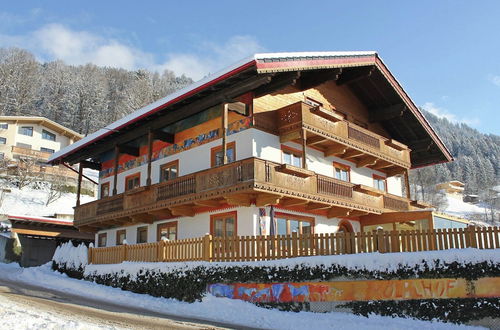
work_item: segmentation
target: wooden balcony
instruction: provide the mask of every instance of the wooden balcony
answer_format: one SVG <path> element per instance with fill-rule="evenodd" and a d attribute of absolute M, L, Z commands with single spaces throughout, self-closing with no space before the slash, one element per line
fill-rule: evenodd
<path fill-rule="evenodd" d="M 346 120 L 340 115 L 332 111 L 310 105 L 303 102 L 298 102 L 282 108 L 278 110 L 278 129 L 281 142 L 293 141 L 301 143 L 305 131 L 307 145 L 323 151 L 325 156 L 336 156 L 356 163 L 358 167 L 367 167 L 384 172 L 389 176 L 402 173 L 411 166 L 410 155 L 410 150 L 407 146 L 392 139 L 388 139 L 352 123 Z"/>
<path fill-rule="evenodd" d="M 330 217 L 367 215 L 411 209 L 409 200 L 381 192 L 375 194 L 362 189 L 357 189 L 357 185 L 296 168 L 299 175 L 295 175 L 292 167 L 256 158 L 249 158 L 244 160 L 205 170 L 153 185 L 139 188 L 79 206 L 75 208 L 75 225 L 83 230 L 95 231 L 100 228 L 106 228 L 115 225 L 128 225 L 136 223 L 151 223 L 156 220 L 177 216 L 191 216 L 227 205 L 249 206 L 253 204 L 260 206 L 279 204 L 284 207 L 292 207 L 297 210 L 309 211 Z"/>
<path fill-rule="evenodd" d="M 12 146 L 12 154 L 14 155 L 32 158 L 39 160 L 42 160 L 47 161 L 51 154 L 50 152 L 44 152 L 42 151 L 25 148 L 14 146 Z"/>

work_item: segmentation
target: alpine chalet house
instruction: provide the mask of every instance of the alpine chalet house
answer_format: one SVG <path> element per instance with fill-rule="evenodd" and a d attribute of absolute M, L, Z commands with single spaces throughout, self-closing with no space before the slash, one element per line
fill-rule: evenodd
<path fill-rule="evenodd" d="M 425 229 L 433 229 L 432 212 L 422 212 L 428 206 L 409 200 L 408 169 L 451 161 L 453 157 L 376 52 L 319 52 L 315 53 L 292 53 L 258 54 L 147 106 L 52 155 L 49 161 L 53 164 L 80 164 L 100 171 L 100 200 L 75 206 L 75 225 L 82 231 L 96 232 L 97 247 L 158 241 L 164 237 L 170 240 L 201 237 L 208 233 L 214 236 L 326 233 L 369 230 L 379 227 Z"/>

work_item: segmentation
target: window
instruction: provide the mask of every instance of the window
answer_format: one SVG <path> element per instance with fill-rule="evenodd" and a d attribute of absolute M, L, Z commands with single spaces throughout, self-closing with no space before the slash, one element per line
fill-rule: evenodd
<path fill-rule="evenodd" d="M 344 220 L 342 220 L 339 224 L 338 234 L 339 233 L 349 233 L 353 232 L 353 230 L 352 226 L 348 221 Z"/>
<path fill-rule="evenodd" d="M 16 142 L 16 146 L 20 148 L 31 149 L 32 147 L 31 145 L 23 143 L 18 142 L 17 144 Z"/>
<path fill-rule="evenodd" d="M 6 144 L 6 138 L 2 137 L 0 137 L 0 144 Z"/>
<path fill-rule="evenodd" d="M 277 231 L 278 235 L 291 235 L 292 233 L 303 234 L 313 234 L 314 218 L 282 213 L 276 213 Z"/>
<path fill-rule="evenodd" d="M 223 165 L 223 161 L 222 146 L 218 146 L 211 149 L 211 166 L 213 167 Z M 234 162 L 236 159 L 235 146 L 235 142 L 232 142 L 227 144 L 227 151 L 226 149 L 227 161 L 229 163 Z"/>
<path fill-rule="evenodd" d="M 281 147 L 283 156 L 283 163 L 291 165 L 298 167 L 302 167 L 302 152 L 299 150 L 286 146 L 282 145 Z"/>
<path fill-rule="evenodd" d="M 55 141 L 56 139 L 56 135 L 46 130 L 42 130 L 42 139 L 50 140 L 51 141 Z"/>
<path fill-rule="evenodd" d="M 170 222 L 159 224 L 158 223 L 157 230 L 157 240 L 159 241 L 163 239 L 161 238 L 164 238 L 168 240 L 176 240 L 177 238 L 177 221 L 172 221 L 174 222 Z"/>
<path fill-rule="evenodd" d="M 33 127 L 29 126 L 21 126 L 23 127 L 19 127 L 18 132 L 20 134 L 29 136 L 33 136 Z"/>
<path fill-rule="evenodd" d="M 140 186 L 140 173 L 137 173 L 126 177 L 125 182 L 125 189 L 126 191 L 131 190 Z"/>
<path fill-rule="evenodd" d="M 41 146 L 40 151 L 49 153 L 53 153 L 56 151 L 53 149 L 48 148 L 42 147 Z"/>
<path fill-rule="evenodd" d="M 387 189 L 386 178 L 375 175 L 373 175 L 374 184 L 374 188 L 375 188 L 382 191 L 387 191 Z"/>
<path fill-rule="evenodd" d="M 211 215 L 211 234 L 215 237 L 225 237 L 229 236 L 232 237 L 236 236 L 237 228 L 237 211 L 231 212 Z"/>
<path fill-rule="evenodd" d="M 142 227 L 138 227 L 137 230 L 137 240 L 136 240 L 138 244 L 143 243 L 147 243 L 148 226 L 144 226 Z"/>
<path fill-rule="evenodd" d="M 8 129 L 8 123 L 0 123 L 0 129 Z"/>
<path fill-rule="evenodd" d="M 107 233 L 100 233 L 102 234 L 98 234 L 98 241 L 97 243 L 98 247 L 106 247 L 107 243 Z"/>
<path fill-rule="evenodd" d="M 346 165 L 339 163 L 335 162 L 333 163 L 334 171 L 334 176 L 335 178 L 343 181 L 350 182 L 350 167 Z"/>
<path fill-rule="evenodd" d="M 160 182 L 171 180 L 177 178 L 179 174 L 178 171 L 178 160 L 171 162 L 165 164 L 161 166 L 160 171 Z"/>
<path fill-rule="evenodd" d="M 126 240 L 126 230 L 124 229 L 120 230 L 117 230 L 116 235 L 116 245 L 121 245 L 125 244 Z"/>
<path fill-rule="evenodd" d="M 108 197 L 110 196 L 110 183 L 108 182 L 101 184 L 101 188 L 100 190 L 101 194 L 101 198 Z"/>

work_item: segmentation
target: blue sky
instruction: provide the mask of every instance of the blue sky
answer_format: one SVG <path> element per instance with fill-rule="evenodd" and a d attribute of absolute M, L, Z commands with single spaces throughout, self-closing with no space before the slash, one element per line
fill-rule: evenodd
<path fill-rule="evenodd" d="M 376 50 L 417 104 L 436 114 L 457 122 L 464 122 L 486 133 L 500 134 L 500 1 L 317 1 L 174 1 L 81 1 L 5 1 L 0 8 L 0 47 L 15 46 L 29 49 L 42 61 L 61 59 L 70 64 L 93 63 L 130 69 L 145 68 L 153 70 L 170 69 L 198 79 L 255 52 L 352 50 Z"/>

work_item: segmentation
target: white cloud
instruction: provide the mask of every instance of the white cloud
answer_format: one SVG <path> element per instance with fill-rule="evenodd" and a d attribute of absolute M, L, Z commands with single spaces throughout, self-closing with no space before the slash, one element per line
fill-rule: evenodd
<path fill-rule="evenodd" d="M 213 73 L 232 63 L 256 53 L 265 50 L 253 36 L 234 36 L 222 45 L 210 42 L 205 42 L 200 45 L 200 50 L 204 55 L 200 55 L 185 53 L 175 53 L 167 54 L 167 61 L 158 67 L 162 69 L 168 68 L 179 75 L 184 74 L 196 80 L 200 79 L 210 73 Z"/>
<path fill-rule="evenodd" d="M 492 75 L 489 77 L 491 82 L 495 85 L 499 87 L 500 87 L 500 76 L 496 75 Z"/>
<path fill-rule="evenodd" d="M 77 65 L 91 63 L 102 66 L 117 67 L 130 70 L 142 68 L 161 71 L 168 69 L 179 75 L 183 74 L 197 80 L 226 66 L 242 58 L 264 49 L 253 36 L 234 36 L 221 45 L 208 41 L 200 43 L 197 47 L 195 52 L 175 52 L 163 54 L 163 60 L 155 60 L 155 55 L 147 52 L 142 51 L 121 41 L 105 37 L 86 31 L 77 31 L 60 24 L 48 24 L 33 32 L 26 35 L 10 35 L 0 34 L 0 46 L 6 47 L 13 46 L 25 48 L 31 51 L 42 61 L 48 61 L 58 59 L 72 65 Z"/>
<path fill-rule="evenodd" d="M 453 123 L 463 123 L 471 126 L 475 126 L 479 124 L 480 122 L 478 118 L 459 118 L 454 114 L 450 112 L 446 109 L 436 106 L 434 103 L 430 102 L 426 102 L 422 107 L 423 109 L 440 118 L 444 118 Z"/>

